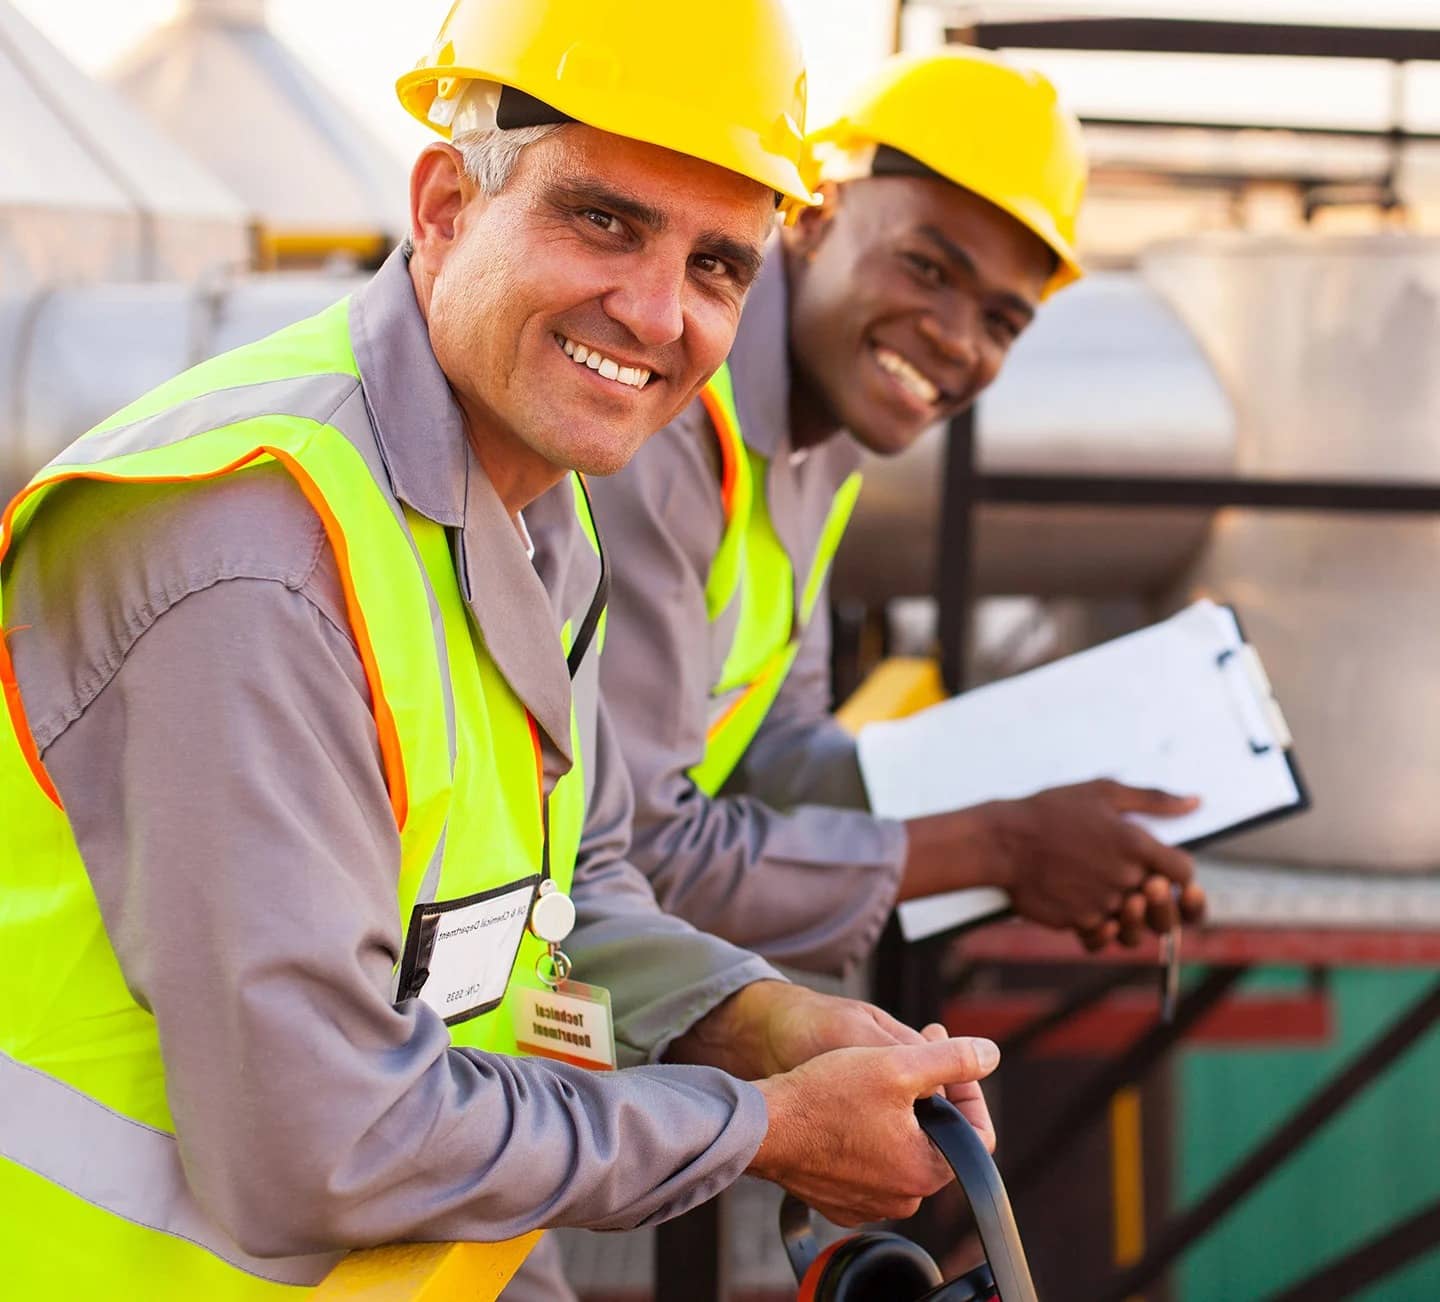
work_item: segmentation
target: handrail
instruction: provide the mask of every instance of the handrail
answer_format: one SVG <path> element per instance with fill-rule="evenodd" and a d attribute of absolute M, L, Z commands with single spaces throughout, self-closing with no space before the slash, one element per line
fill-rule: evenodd
<path fill-rule="evenodd" d="M 499 1243 L 459 1243 L 398 1244 L 349 1253 L 313 1293 L 318 1302 L 494 1302 L 539 1239 L 543 1231 L 535 1232 Z"/>

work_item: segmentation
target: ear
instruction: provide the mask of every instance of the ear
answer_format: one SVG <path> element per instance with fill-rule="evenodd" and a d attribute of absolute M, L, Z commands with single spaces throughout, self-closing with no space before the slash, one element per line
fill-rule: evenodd
<path fill-rule="evenodd" d="M 789 250 L 800 259 L 807 261 L 812 258 L 829 231 L 840 204 L 841 187 L 834 182 L 822 182 L 818 189 L 823 201 L 820 205 L 802 209 L 794 223 L 783 229 L 783 237 Z"/>
<path fill-rule="evenodd" d="M 476 191 L 466 172 L 462 155 L 456 148 L 446 142 L 436 142 L 427 146 L 418 158 L 412 170 L 410 184 L 410 226 L 415 253 L 424 265 L 442 257 L 455 238 L 459 214 Z"/>

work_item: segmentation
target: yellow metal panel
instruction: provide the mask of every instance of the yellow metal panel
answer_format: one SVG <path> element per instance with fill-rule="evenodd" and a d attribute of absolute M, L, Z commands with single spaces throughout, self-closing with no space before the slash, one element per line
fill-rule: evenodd
<path fill-rule="evenodd" d="M 541 1230 L 508 1241 L 491 1244 L 469 1243 L 401 1244 L 351 1253 L 312 1294 L 320 1302 L 494 1302 L 542 1234 Z"/>
<path fill-rule="evenodd" d="M 895 657 L 881 662 L 867 677 L 857 690 L 836 712 L 836 718 L 848 731 L 855 733 L 868 723 L 904 717 L 942 701 L 947 697 L 937 662 L 931 659 Z"/>
<path fill-rule="evenodd" d="M 1132 1265 L 1142 1258 L 1145 1248 L 1143 1157 L 1143 1138 L 1140 1094 L 1138 1088 L 1128 1087 L 1120 1090 L 1112 1097 L 1110 1106 L 1113 1246 L 1114 1263 L 1121 1267 Z"/>

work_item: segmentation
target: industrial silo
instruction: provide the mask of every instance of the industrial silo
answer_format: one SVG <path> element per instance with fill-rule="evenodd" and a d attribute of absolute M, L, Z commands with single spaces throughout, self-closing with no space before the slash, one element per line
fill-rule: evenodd
<path fill-rule="evenodd" d="M 200 157 L 246 202 L 258 218 L 261 266 L 318 263 L 337 253 L 373 262 L 406 230 L 406 170 L 400 161 L 336 102 L 335 96 L 267 26 L 264 0 L 181 0 L 176 20 L 155 30 L 109 72 L 109 81 L 181 146 Z"/>
<path fill-rule="evenodd" d="M 160 133 L 118 95 L 77 69 L 4 0 L 0 0 L 0 296 L 60 282 L 71 283 L 104 277 L 113 280 L 193 278 L 215 268 L 247 263 L 250 257 L 248 211 L 243 201 Z"/>

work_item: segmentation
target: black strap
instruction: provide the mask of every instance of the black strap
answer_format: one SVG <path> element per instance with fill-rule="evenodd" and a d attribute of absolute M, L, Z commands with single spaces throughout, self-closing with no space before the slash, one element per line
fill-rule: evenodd
<path fill-rule="evenodd" d="M 608 601 L 610 577 L 607 559 L 588 490 L 583 477 L 576 472 L 576 480 L 580 486 L 588 514 L 600 564 L 600 575 L 588 610 L 577 632 L 567 659 L 569 675 L 573 681 L 594 638 Z"/>
<path fill-rule="evenodd" d="M 890 175 L 926 177 L 948 181 L 950 179 L 907 153 L 888 145 L 882 144 L 877 146 L 871 166 L 870 174 L 877 177 Z"/>
<path fill-rule="evenodd" d="M 779 1214 L 780 1229 L 785 1252 L 797 1283 L 801 1282 L 818 1255 L 818 1247 L 813 1228 L 810 1208 L 796 1196 L 787 1192 L 782 1199 Z"/>
<path fill-rule="evenodd" d="M 562 125 L 576 120 L 547 103 L 507 84 L 502 86 L 496 110 L 496 125 L 501 130 L 550 125 Z"/>
<path fill-rule="evenodd" d="M 914 1107 L 918 1123 L 946 1160 L 967 1196 L 1001 1302 L 1038 1302 L 1009 1199 L 994 1162 L 974 1128 L 951 1102 L 938 1095 L 916 1101 Z"/>

